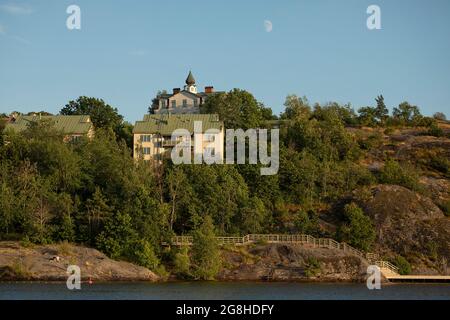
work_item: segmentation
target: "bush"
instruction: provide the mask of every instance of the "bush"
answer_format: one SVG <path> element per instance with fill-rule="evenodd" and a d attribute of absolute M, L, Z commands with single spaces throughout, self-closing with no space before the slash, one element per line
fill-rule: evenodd
<path fill-rule="evenodd" d="M 436 157 L 432 157 L 429 161 L 429 166 L 434 169 L 447 175 L 449 172 L 450 165 L 450 161 L 445 157 L 441 156 L 434 156 Z"/>
<path fill-rule="evenodd" d="M 180 251 L 175 254 L 174 261 L 174 272 L 179 276 L 185 278 L 189 278 L 192 276 L 190 270 L 191 266 L 190 259 L 188 251 L 188 247 L 185 246 L 180 249 Z"/>
<path fill-rule="evenodd" d="M 435 123 L 434 123 L 430 125 L 428 131 L 427 129 L 427 134 L 431 136 L 439 137 L 443 137 L 445 135 L 443 130 Z"/>
<path fill-rule="evenodd" d="M 351 245 L 356 247 L 362 250 L 366 251 L 370 248 L 374 241 L 376 236 L 375 229 L 372 222 L 370 218 L 365 215 L 363 211 L 358 205 L 354 203 L 349 203 L 344 208 L 344 216 L 347 221 L 345 224 L 341 225 L 338 231 L 338 237 L 342 240 L 347 242 Z"/>
<path fill-rule="evenodd" d="M 379 179 L 381 183 L 387 184 L 400 185 L 415 191 L 419 191 L 420 187 L 418 177 L 411 167 L 407 165 L 400 165 L 397 161 L 393 160 L 387 160 L 384 167 L 381 171 Z"/>
<path fill-rule="evenodd" d="M 439 206 L 443 212 L 445 216 L 450 217 L 450 200 L 448 200 L 444 202 L 439 204 Z"/>
<path fill-rule="evenodd" d="M 145 240 L 137 240 L 133 247 L 134 249 L 132 256 L 133 261 L 140 265 L 149 269 L 153 271 L 157 270 L 158 266 L 159 266 L 160 262 L 155 253 L 153 247 L 149 241 Z"/>
<path fill-rule="evenodd" d="M 305 275 L 308 277 L 313 277 L 319 274 L 321 270 L 320 262 L 314 257 L 309 257 L 305 268 Z"/>
<path fill-rule="evenodd" d="M 402 275 L 406 275 L 411 273 L 411 266 L 409 262 L 402 256 L 399 255 L 391 262 L 399 268 L 398 272 Z"/>

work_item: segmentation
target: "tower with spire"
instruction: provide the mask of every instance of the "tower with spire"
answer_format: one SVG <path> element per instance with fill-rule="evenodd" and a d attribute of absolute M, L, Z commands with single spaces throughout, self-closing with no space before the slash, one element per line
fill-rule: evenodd
<path fill-rule="evenodd" d="M 184 90 L 185 90 L 192 93 L 197 94 L 197 88 L 195 83 L 195 79 L 191 71 L 190 70 L 188 76 L 185 81 L 186 85 L 184 86 Z"/>

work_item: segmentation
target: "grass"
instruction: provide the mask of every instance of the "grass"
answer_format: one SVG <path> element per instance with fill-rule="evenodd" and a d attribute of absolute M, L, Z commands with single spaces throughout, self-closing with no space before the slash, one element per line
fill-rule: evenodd
<path fill-rule="evenodd" d="M 71 244 L 66 241 L 63 241 L 58 244 L 58 254 L 66 256 L 68 256 L 72 255 L 72 248 Z"/>
<path fill-rule="evenodd" d="M 27 265 L 22 262 L 24 261 L 17 259 L 19 260 L 14 261 L 12 265 L 10 266 L 11 270 L 15 276 L 19 279 L 25 280 L 30 278 L 31 277 L 31 273 Z"/>

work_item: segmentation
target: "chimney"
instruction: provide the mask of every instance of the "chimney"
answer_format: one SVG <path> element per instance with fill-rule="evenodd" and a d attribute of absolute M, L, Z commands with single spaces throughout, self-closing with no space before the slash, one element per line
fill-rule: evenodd
<path fill-rule="evenodd" d="M 173 94 L 176 94 L 180 92 L 180 88 L 173 88 Z"/>
<path fill-rule="evenodd" d="M 213 93 L 214 91 L 214 87 L 212 86 L 205 86 L 205 93 Z"/>

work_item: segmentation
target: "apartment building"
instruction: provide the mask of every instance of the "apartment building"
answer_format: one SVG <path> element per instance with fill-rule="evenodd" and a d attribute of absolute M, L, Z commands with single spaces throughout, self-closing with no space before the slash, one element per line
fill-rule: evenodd
<path fill-rule="evenodd" d="M 186 139 L 190 139 L 190 144 L 192 156 L 201 153 L 220 157 L 223 161 L 224 149 L 224 127 L 223 123 L 216 114 L 147 114 L 142 121 L 136 121 L 133 131 L 134 141 L 133 156 L 135 160 L 141 159 L 146 160 L 161 160 L 165 156 L 170 156 L 172 149 L 177 146 L 181 142 L 189 143 Z M 181 129 L 190 134 L 173 138 L 172 135 L 176 129 Z"/>

